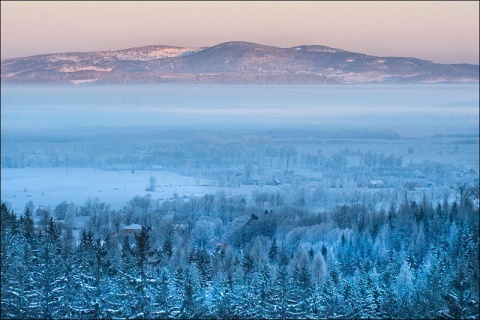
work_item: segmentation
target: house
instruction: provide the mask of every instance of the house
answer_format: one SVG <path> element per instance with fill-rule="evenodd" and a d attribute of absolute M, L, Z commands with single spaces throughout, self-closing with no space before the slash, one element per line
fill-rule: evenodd
<path fill-rule="evenodd" d="M 131 225 L 125 226 L 123 228 L 123 233 L 128 234 L 134 233 L 136 232 L 140 232 L 142 228 L 142 226 L 138 224 L 129 224 Z"/>
<path fill-rule="evenodd" d="M 220 236 L 215 236 L 211 241 L 213 247 L 216 252 L 219 252 L 226 249 L 228 247 L 228 243 L 226 239 L 224 237 Z"/>
<path fill-rule="evenodd" d="M 370 180 L 369 183 L 369 188 L 383 188 L 384 186 L 384 182 L 381 180 Z"/>

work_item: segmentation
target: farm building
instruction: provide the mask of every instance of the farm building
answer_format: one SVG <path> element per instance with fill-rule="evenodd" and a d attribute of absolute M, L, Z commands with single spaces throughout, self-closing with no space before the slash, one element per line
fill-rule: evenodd
<path fill-rule="evenodd" d="M 123 228 L 123 232 L 127 234 L 131 233 L 140 232 L 142 228 L 142 226 L 138 224 L 131 224 L 127 226 L 124 226 Z"/>

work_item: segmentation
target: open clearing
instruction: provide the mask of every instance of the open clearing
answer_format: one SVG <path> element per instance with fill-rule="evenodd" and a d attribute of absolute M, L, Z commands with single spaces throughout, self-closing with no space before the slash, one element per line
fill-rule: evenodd
<path fill-rule="evenodd" d="M 2 168 L 1 180 L 2 190 L 1 196 L 3 201 L 10 203 L 12 209 L 18 213 L 23 213 L 25 205 L 28 201 L 32 201 L 36 207 L 47 206 L 55 206 L 64 201 L 73 202 L 77 205 L 83 205 L 88 198 L 96 198 L 110 205 L 112 209 L 122 209 L 131 198 L 138 196 L 144 196 L 150 193 L 154 200 L 172 198 L 175 193 L 180 197 L 193 195 L 198 196 L 223 191 L 228 194 L 249 194 L 260 186 L 243 186 L 239 188 L 225 187 L 217 187 L 213 180 L 184 176 L 177 173 L 165 171 L 146 171 L 136 170 L 134 174 L 130 171 L 105 171 L 100 169 L 90 168 Z M 151 176 L 157 178 L 157 189 L 152 192 L 144 191 Z"/>

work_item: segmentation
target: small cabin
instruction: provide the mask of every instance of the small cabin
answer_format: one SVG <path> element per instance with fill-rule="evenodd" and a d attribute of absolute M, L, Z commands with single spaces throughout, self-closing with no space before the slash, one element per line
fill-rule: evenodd
<path fill-rule="evenodd" d="M 134 233 L 136 232 L 140 232 L 142 228 L 142 226 L 138 224 L 129 224 L 131 225 L 125 226 L 123 228 L 123 233 L 128 234 Z"/>

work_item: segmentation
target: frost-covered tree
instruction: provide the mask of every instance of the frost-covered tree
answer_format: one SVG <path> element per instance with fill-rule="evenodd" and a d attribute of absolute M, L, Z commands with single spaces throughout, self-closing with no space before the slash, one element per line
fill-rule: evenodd
<path fill-rule="evenodd" d="M 169 276 L 166 269 L 162 269 L 162 270 L 158 272 L 155 281 L 155 285 L 151 291 L 153 299 L 152 304 L 151 317 L 165 319 L 171 316 L 171 307 L 173 298 L 170 289 L 170 281 Z"/>
<path fill-rule="evenodd" d="M 14 213 L 9 211 L 5 203 L 2 203 L 0 208 L 1 220 L 0 231 L 1 229 L 0 257 L 1 275 L 1 318 L 23 318 L 27 316 L 28 301 L 26 284 L 29 276 L 25 259 L 29 256 L 30 250 L 20 232 L 17 219 Z M 22 254 L 22 250 L 26 250 L 26 255 Z"/>
<path fill-rule="evenodd" d="M 211 257 L 207 250 L 203 249 L 193 249 L 190 254 L 189 259 L 189 263 L 194 264 L 198 268 L 200 279 L 200 284 L 202 288 L 205 288 L 211 284 L 212 272 L 212 266 Z"/>
<path fill-rule="evenodd" d="M 157 184 L 157 179 L 153 176 L 152 175 L 149 179 L 148 183 L 144 191 L 153 192 L 156 190 Z"/>
<path fill-rule="evenodd" d="M 150 230 L 147 226 L 134 235 L 124 234 L 117 223 L 112 223 L 98 237 L 92 228 L 95 224 L 102 229 L 104 222 L 99 220 L 80 232 L 77 240 L 73 224 L 57 224 L 46 211 L 41 223 L 35 224 L 29 208 L 18 218 L 5 204 L 1 204 L 1 318 L 33 318 L 37 317 L 76 318 L 380 318 L 478 318 L 479 295 L 478 232 L 478 204 L 432 203 L 424 198 L 415 203 L 406 197 L 404 202 L 392 204 L 388 212 L 354 202 L 335 208 L 328 214 L 318 214 L 293 207 L 279 209 L 275 212 L 259 213 L 258 208 L 245 206 L 246 201 L 225 196 L 217 195 L 210 217 L 205 217 L 206 211 L 199 205 L 193 216 L 186 217 L 183 198 L 151 206 L 149 210 L 161 216 L 156 220 L 150 217 L 144 221 L 156 221 Z M 122 223 L 125 212 L 109 211 L 109 220 Z M 214 218 L 221 207 L 232 214 L 233 220 L 226 216 L 224 220 Z M 194 206 L 204 200 L 193 197 L 187 201 Z M 221 246 L 213 246 L 212 239 L 221 239 Z M 371 199 L 379 198 L 379 194 L 372 194 Z M 73 223 L 76 214 L 70 214 Z"/>
<path fill-rule="evenodd" d="M 60 234 L 54 221 L 51 217 L 50 222 L 44 230 L 40 230 L 41 245 L 39 248 L 39 252 L 37 269 L 33 272 L 33 276 L 36 280 L 37 290 L 37 294 L 36 298 L 31 305 L 38 305 L 37 311 L 44 318 L 49 318 L 64 317 L 65 310 L 61 307 L 62 301 L 64 298 L 65 283 L 64 272 L 65 265 L 61 253 Z"/>
<path fill-rule="evenodd" d="M 277 272 L 275 281 L 273 282 L 271 292 L 266 302 L 267 308 L 267 313 L 269 318 L 280 318 L 285 319 L 288 314 L 287 310 L 288 306 L 288 280 L 289 278 L 286 266 L 280 266 Z"/>
<path fill-rule="evenodd" d="M 204 314 L 207 310 L 203 303 L 203 293 L 195 276 L 196 270 L 190 266 L 185 268 L 179 267 L 175 272 L 173 279 L 173 295 L 172 314 L 174 317 L 185 318 L 197 318 Z"/>
<path fill-rule="evenodd" d="M 234 282 L 234 278 L 231 272 L 226 275 L 227 276 L 222 276 L 219 281 L 217 285 L 214 286 L 213 297 L 213 309 L 211 312 L 212 316 L 224 319 L 229 318 L 234 318 L 236 315 L 237 289 L 237 286 Z"/>
<path fill-rule="evenodd" d="M 335 264 L 330 267 L 330 271 L 323 285 L 318 287 L 317 290 L 319 290 L 318 297 L 318 303 L 317 308 L 319 313 L 321 317 L 328 318 L 342 318 L 348 316 L 343 313 L 342 307 L 344 304 L 344 297 L 342 293 L 343 282 L 342 276 L 339 271 L 337 266 Z"/>

